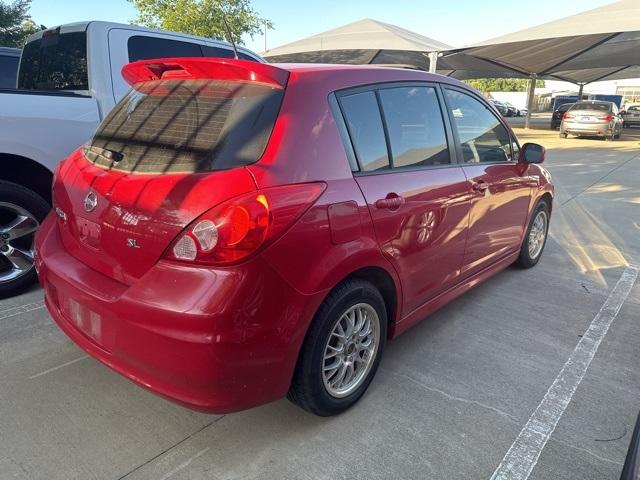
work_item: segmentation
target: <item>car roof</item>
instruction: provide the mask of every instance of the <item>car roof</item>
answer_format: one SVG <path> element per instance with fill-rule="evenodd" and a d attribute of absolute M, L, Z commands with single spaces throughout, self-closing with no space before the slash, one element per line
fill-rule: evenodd
<path fill-rule="evenodd" d="M 303 76 L 315 76 L 319 74 L 330 74 L 336 81 L 345 83 L 344 89 L 352 86 L 372 84 L 374 83 L 412 81 L 444 83 L 465 88 L 466 90 L 475 91 L 470 86 L 456 79 L 438 74 L 415 69 L 397 68 L 385 66 L 369 65 L 329 64 L 277 63 L 270 63 L 269 65 L 288 71 L 292 74 Z"/>

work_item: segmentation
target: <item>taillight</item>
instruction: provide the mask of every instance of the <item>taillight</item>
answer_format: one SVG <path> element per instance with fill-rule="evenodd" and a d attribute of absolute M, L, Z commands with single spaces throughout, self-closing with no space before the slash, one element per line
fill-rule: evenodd
<path fill-rule="evenodd" d="M 606 115 L 601 115 L 597 118 L 601 120 L 609 121 L 613 119 L 613 116 L 610 114 L 604 114 Z"/>
<path fill-rule="evenodd" d="M 568 113 L 566 113 L 561 117 L 564 119 L 568 119 L 572 118 L 572 115 Z"/>
<path fill-rule="evenodd" d="M 226 265 L 240 262 L 255 253 L 261 248 L 275 240 L 289 228 L 317 199 L 327 186 L 323 183 L 310 183 L 269 188 L 256 191 L 233 198 L 209 210 L 192 222 L 174 241 L 165 253 L 165 258 L 207 265 Z"/>

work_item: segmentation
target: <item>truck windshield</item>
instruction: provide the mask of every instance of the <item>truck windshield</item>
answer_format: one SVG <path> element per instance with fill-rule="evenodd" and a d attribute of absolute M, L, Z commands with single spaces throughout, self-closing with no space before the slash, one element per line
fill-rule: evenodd
<path fill-rule="evenodd" d="M 88 90 L 87 55 L 87 40 L 85 31 L 62 33 L 57 29 L 44 32 L 43 36 L 26 44 L 22 54 L 18 79 L 18 88 L 29 90 Z"/>

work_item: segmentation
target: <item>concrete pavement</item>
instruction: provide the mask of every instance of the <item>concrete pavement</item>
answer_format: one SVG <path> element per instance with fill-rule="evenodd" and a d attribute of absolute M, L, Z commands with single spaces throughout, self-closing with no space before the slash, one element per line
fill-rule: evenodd
<path fill-rule="evenodd" d="M 361 402 L 346 414 L 328 420 L 311 416 L 284 400 L 245 412 L 223 416 L 196 414 L 151 395 L 84 355 L 54 325 L 41 305 L 42 292 L 38 289 L 0 304 L 0 479 L 400 479 L 490 479 L 628 266 L 640 263 L 640 130 L 630 131 L 618 142 L 583 139 L 559 139 L 557 133 L 543 130 L 519 131 L 522 141 L 538 141 L 548 147 L 547 164 L 559 189 L 551 224 L 551 236 L 541 263 L 532 270 L 509 269 L 469 292 L 388 345 L 378 376 Z M 640 284 L 634 284 L 532 471 L 531 479 L 618 479 L 640 402 Z"/>

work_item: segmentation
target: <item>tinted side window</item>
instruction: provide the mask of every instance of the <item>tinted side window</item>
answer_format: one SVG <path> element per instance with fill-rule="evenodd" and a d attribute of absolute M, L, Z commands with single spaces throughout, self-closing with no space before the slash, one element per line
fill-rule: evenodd
<path fill-rule="evenodd" d="M 19 57 L 7 56 L 0 56 L 0 88 L 16 88 L 16 79 Z"/>
<path fill-rule="evenodd" d="M 203 56 L 207 57 L 226 58 L 234 58 L 234 53 L 232 49 L 203 45 L 201 46 L 202 50 Z M 242 52 L 238 52 L 239 59 L 243 60 L 256 61 L 256 59 Z"/>
<path fill-rule="evenodd" d="M 389 162 L 385 137 L 381 118 L 375 93 L 371 91 L 343 96 L 340 101 L 356 156 L 362 171 L 373 171 L 388 168 Z"/>
<path fill-rule="evenodd" d="M 460 140 L 464 163 L 470 163 L 510 161 L 512 157 L 510 143 L 510 136 L 506 128 L 501 124 L 493 113 L 479 101 L 471 96 L 455 90 L 445 89 L 445 96 Z"/>
<path fill-rule="evenodd" d="M 131 36 L 128 41 L 128 53 L 130 62 L 148 59 L 172 57 L 202 57 L 202 52 L 199 44 L 179 41 L 162 38 L 143 36 Z"/>
<path fill-rule="evenodd" d="M 204 45 L 201 46 L 202 50 L 203 56 L 207 57 L 228 58 L 234 58 L 234 52 L 231 50 L 223 48 Z"/>
<path fill-rule="evenodd" d="M 60 34 L 59 30 L 47 31 L 47 32 L 40 38 L 26 44 L 23 50 L 18 82 L 18 87 L 22 89 L 35 90 L 88 90 L 87 49 L 87 41 L 86 32 L 72 32 Z"/>
<path fill-rule="evenodd" d="M 431 87 L 401 87 L 397 88 L 383 89 L 379 91 L 391 148 L 393 168 L 400 168 L 404 167 L 449 164 L 450 161 L 443 118 L 435 89 Z"/>

